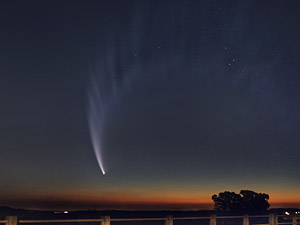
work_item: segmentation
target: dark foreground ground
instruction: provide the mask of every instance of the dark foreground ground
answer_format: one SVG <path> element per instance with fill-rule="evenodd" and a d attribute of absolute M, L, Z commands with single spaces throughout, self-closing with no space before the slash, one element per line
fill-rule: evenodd
<path fill-rule="evenodd" d="M 170 215 L 174 217 L 183 217 L 208 216 L 214 213 L 214 210 L 189 211 L 133 211 L 113 210 L 109 210 L 99 211 L 95 210 L 75 211 L 70 211 L 66 214 L 62 212 L 46 211 L 35 210 L 17 209 L 12 208 L 4 206 L 0 207 L 0 219 L 4 219 L 6 215 L 7 216 L 18 216 L 19 219 L 72 219 L 87 218 L 85 219 L 94 218 L 101 218 L 101 216 L 109 216 L 112 218 L 161 218 Z"/>

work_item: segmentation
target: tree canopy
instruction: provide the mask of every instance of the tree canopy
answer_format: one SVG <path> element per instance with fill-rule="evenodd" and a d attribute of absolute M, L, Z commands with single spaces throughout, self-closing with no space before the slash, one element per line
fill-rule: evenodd
<path fill-rule="evenodd" d="M 267 210 L 269 206 L 270 206 L 268 202 L 269 198 L 269 195 L 264 193 L 257 193 L 253 191 L 247 190 L 241 190 L 239 195 L 234 192 L 231 192 L 227 191 L 219 193 L 219 195 L 214 195 L 213 194 L 212 199 L 215 203 L 214 208 L 216 211 L 226 212 L 235 211 L 260 211 Z"/>

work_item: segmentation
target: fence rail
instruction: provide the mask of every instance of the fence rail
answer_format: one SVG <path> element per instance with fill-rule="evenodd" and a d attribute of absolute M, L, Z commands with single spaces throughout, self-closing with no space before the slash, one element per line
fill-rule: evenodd
<path fill-rule="evenodd" d="M 98 222 L 102 225 L 111 225 L 111 222 L 147 221 L 162 221 L 166 225 L 173 225 L 173 222 L 177 220 L 209 220 L 207 225 L 220 225 L 217 223 L 217 219 L 242 219 L 242 225 L 287 225 L 285 224 L 294 225 L 300 225 L 300 215 L 294 215 L 288 216 L 282 215 L 270 214 L 268 215 L 255 215 L 247 216 L 249 215 L 237 216 L 220 216 L 212 215 L 208 217 L 177 217 L 169 216 L 162 218 L 110 218 L 110 216 L 104 216 L 98 219 L 69 219 L 35 220 L 18 220 L 17 216 L 7 216 L 4 220 L 0 220 L 0 223 L 7 225 L 16 225 L 24 223 L 24 224 L 29 223 L 75 223 L 79 222 L 83 223 Z M 266 218 L 268 221 L 268 223 L 250 223 L 249 219 L 258 218 Z M 290 221 L 279 222 L 279 218 L 284 217 Z"/>
<path fill-rule="evenodd" d="M 62 219 L 59 219 L 55 220 L 20 220 L 17 222 L 22 223 L 56 223 L 60 222 L 58 223 L 69 222 L 101 222 L 104 220 L 100 219 L 68 219 L 66 220 Z"/>

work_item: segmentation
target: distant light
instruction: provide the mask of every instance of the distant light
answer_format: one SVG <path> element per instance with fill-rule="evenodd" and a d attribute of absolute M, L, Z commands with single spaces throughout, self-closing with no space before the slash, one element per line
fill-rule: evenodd
<path fill-rule="evenodd" d="M 290 213 L 286 211 L 285 213 L 286 215 L 290 215 Z"/>
<path fill-rule="evenodd" d="M 64 211 L 65 214 L 70 213 L 68 211 Z"/>

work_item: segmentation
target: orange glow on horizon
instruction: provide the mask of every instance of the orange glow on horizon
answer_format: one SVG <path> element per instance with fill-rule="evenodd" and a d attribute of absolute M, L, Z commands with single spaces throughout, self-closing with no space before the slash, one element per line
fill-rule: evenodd
<path fill-rule="evenodd" d="M 94 193 L 92 192 L 54 193 L 43 194 L 39 193 L 32 194 L 27 193 L 27 194 L 16 193 L 12 196 L 0 196 L 3 201 L 17 206 L 23 204 L 23 206 L 32 205 L 32 199 L 46 205 L 50 205 L 54 210 L 55 208 L 51 206 L 59 205 L 63 205 L 67 209 L 86 209 L 90 208 L 105 209 L 118 209 L 127 210 L 125 209 L 162 210 L 167 209 L 190 210 L 213 209 L 213 202 L 211 199 L 212 194 L 208 194 L 201 192 L 187 192 L 183 193 L 179 191 L 166 192 L 162 191 L 161 192 L 155 191 L 150 192 L 148 191 L 134 191 L 130 192 L 124 191 L 122 192 L 108 192 Z M 289 193 L 284 196 L 278 192 L 267 192 L 270 196 L 270 208 L 282 207 L 280 208 L 293 208 L 291 207 L 300 208 L 300 196 L 293 193 Z M 33 206 L 32 208 L 38 209 Z"/>

